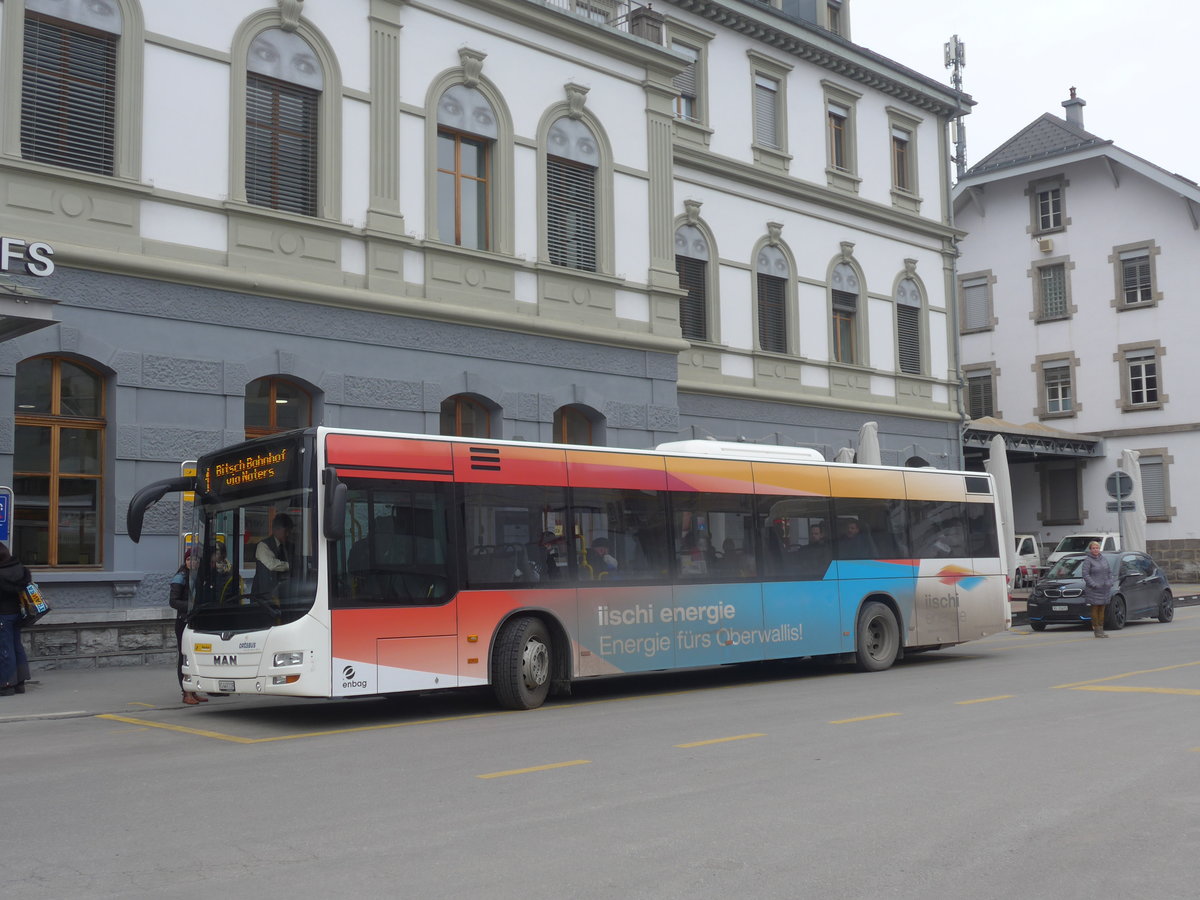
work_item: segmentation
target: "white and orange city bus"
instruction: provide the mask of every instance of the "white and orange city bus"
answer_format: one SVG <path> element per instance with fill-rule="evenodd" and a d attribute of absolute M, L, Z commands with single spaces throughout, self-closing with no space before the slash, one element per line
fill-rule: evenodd
<path fill-rule="evenodd" d="M 194 476 L 149 484 L 131 500 L 128 533 L 137 542 L 148 506 L 171 491 L 193 491 L 200 564 L 183 638 L 185 691 L 345 697 L 489 685 L 505 708 L 531 708 L 542 704 L 551 688 L 596 676 L 798 657 L 830 657 L 856 663 L 864 671 L 882 671 L 907 652 L 945 647 L 1004 630 L 1010 623 L 992 482 L 986 474 L 826 463 L 814 450 L 688 440 L 646 451 L 314 428 L 257 439 L 201 457 Z M 287 563 L 273 573 L 262 562 L 265 544 Z"/>

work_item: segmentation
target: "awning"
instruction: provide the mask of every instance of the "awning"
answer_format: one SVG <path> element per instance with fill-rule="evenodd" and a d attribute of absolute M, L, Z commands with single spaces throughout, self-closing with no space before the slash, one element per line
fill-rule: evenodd
<path fill-rule="evenodd" d="M 1063 431 L 1037 423 L 1018 424 L 991 417 L 983 417 L 968 421 L 963 436 L 963 452 L 966 459 L 986 457 L 989 443 L 997 435 L 1002 435 L 1006 445 L 1010 464 L 1055 459 L 1084 459 L 1104 456 L 1103 439 L 1097 436 Z"/>
<path fill-rule="evenodd" d="M 0 277 L 0 343 L 57 323 L 54 317 L 54 307 L 59 301 L 46 298 L 33 289 Z"/>

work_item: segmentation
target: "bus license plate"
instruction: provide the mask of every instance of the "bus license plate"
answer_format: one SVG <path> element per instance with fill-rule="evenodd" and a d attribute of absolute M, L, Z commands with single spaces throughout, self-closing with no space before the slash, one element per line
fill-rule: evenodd
<path fill-rule="evenodd" d="M 235 692 L 236 688 L 236 683 L 232 680 L 219 680 L 218 685 L 219 691 L 229 693 Z"/>
<path fill-rule="evenodd" d="M 1069 606 L 1065 605 L 1052 605 L 1052 611 L 1067 611 Z"/>

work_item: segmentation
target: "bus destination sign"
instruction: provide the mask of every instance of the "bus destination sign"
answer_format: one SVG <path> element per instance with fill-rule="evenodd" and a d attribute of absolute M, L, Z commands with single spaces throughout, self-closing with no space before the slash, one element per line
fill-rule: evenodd
<path fill-rule="evenodd" d="M 229 491 L 239 493 L 249 489 L 262 489 L 290 483 L 292 448 L 283 447 L 278 449 L 255 452 L 229 460 L 215 462 L 206 467 L 204 475 L 204 491 L 220 495 Z"/>

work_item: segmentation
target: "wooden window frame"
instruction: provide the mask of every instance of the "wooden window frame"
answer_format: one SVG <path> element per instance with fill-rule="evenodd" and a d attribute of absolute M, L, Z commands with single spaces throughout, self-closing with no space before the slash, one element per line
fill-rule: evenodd
<path fill-rule="evenodd" d="M 491 250 L 493 241 L 492 202 L 493 179 L 492 172 L 494 139 L 439 126 L 437 130 L 438 140 L 444 135 L 454 140 L 454 171 L 437 166 L 437 173 L 450 175 L 454 181 L 454 245 L 464 246 L 462 242 L 462 181 L 469 180 L 482 184 L 484 201 L 483 246 L 473 249 Z M 484 174 L 482 178 L 462 173 L 462 143 L 472 144 L 483 148 Z"/>
<path fill-rule="evenodd" d="M 308 421 L 298 427 L 308 427 L 312 425 L 313 417 L 313 398 L 311 393 L 296 382 L 289 379 L 275 376 L 269 376 L 253 381 L 252 385 L 264 381 L 269 384 L 268 401 L 268 426 L 256 426 L 244 425 L 246 440 L 292 430 L 293 425 L 286 428 L 278 426 L 277 417 L 277 396 L 279 385 L 285 385 L 299 393 L 307 402 Z"/>

